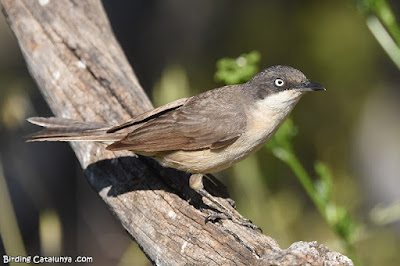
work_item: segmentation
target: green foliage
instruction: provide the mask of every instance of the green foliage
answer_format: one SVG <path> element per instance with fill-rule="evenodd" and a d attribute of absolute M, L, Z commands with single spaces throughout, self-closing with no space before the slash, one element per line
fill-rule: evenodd
<path fill-rule="evenodd" d="M 297 130 L 294 125 L 292 120 L 288 119 L 280 128 L 272 139 L 268 142 L 266 146 L 273 154 L 275 156 L 290 167 L 316 206 L 318 210 L 332 229 L 334 230 L 339 237 L 343 239 L 349 249 L 351 251 L 358 231 L 359 226 L 354 223 L 346 209 L 338 205 L 334 202 L 332 190 L 332 175 L 327 165 L 320 161 L 315 161 L 314 168 L 318 178 L 314 182 L 302 165 L 295 153 L 292 144 L 293 140 L 297 133 Z"/>
<path fill-rule="evenodd" d="M 280 149 L 287 150 L 288 150 L 292 141 L 297 134 L 297 129 L 294 125 L 292 118 L 288 118 L 280 127 L 279 129 L 275 134 L 273 138 L 268 141 L 267 146 L 274 154 L 277 157 L 283 160 L 284 155 L 284 151 Z"/>
<path fill-rule="evenodd" d="M 247 81 L 251 78 L 257 73 L 259 69 L 258 65 L 261 57 L 259 51 L 253 51 L 246 54 L 242 54 L 237 58 L 229 58 L 225 57 L 217 61 L 217 70 L 215 74 L 215 80 L 225 83 L 226 85 L 242 83 Z"/>
<path fill-rule="evenodd" d="M 359 8 L 366 18 L 367 24 L 371 32 L 375 37 L 379 43 L 391 59 L 397 66 L 400 70 L 400 28 L 397 23 L 396 18 L 392 9 L 390 5 L 386 0 L 359 0 L 358 3 Z"/>

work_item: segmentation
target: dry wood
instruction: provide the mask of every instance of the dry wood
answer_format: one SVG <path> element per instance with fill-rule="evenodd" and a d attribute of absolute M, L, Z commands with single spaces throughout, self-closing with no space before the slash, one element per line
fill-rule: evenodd
<path fill-rule="evenodd" d="M 204 224 L 204 218 L 210 211 L 188 186 L 188 175 L 172 170 L 163 168 L 150 158 L 133 156 L 130 152 L 110 152 L 105 150 L 103 145 L 92 143 L 73 143 L 72 146 L 90 183 L 153 263 L 164 265 L 200 264 L 204 265 L 239 264 L 243 265 L 270 264 L 285 265 L 307 264 L 332 265 L 353 264 L 348 258 L 314 242 L 297 242 L 285 250 L 281 250 L 275 240 L 251 229 L 236 225 L 229 221 Z M 136 78 L 112 32 L 100 1 L 96 0 L 81 1 L 77 0 L 1 0 L 2 9 L 17 39 L 30 71 L 55 115 L 69 118 L 118 124 L 145 111 L 152 109 L 152 105 L 140 86 Z M 206 182 L 207 189 L 213 194 L 222 195 L 219 187 L 213 187 L 210 182 Z"/>

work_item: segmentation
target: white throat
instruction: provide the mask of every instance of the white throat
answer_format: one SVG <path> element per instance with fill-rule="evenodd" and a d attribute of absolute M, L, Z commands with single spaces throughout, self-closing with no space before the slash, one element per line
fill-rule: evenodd
<path fill-rule="evenodd" d="M 280 112 L 286 113 L 291 111 L 302 95 L 302 93 L 297 90 L 285 90 L 273 94 L 266 97 L 262 100 L 260 100 L 256 103 L 257 107 L 261 109 L 260 111 L 282 113 Z"/>
<path fill-rule="evenodd" d="M 273 134 L 286 118 L 290 113 L 294 107 L 301 97 L 302 93 L 296 90 L 285 90 L 268 96 L 263 99 L 258 101 L 253 109 L 249 112 L 248 117 L 251 122 L 249 125 L 249 127 L 258 129 L 260 135 L 264 135 L 261 137 L 268 139 Z"/>

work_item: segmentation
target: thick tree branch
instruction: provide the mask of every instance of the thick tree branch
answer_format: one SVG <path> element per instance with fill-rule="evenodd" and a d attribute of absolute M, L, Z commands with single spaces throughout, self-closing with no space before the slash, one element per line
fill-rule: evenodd
<path fill-rule="evenodd" d="M 113 153 L 105 150 L 103 145 L 94 143 L 72 143 L 73 148 L 81 164 L 90 183 L 110 208 L 146 254 L 154 263 L 163 265 L 202 264 L 207 265 L 224 264 L 241 264 L 245 265 L 266 264 L 324 264 L 329 265 L 352 264 L 348 258 L 315 243 L 298 242 L 282 251 L 273 239 L 253 230 L 225 221 L 217 223 L 204 223 L 204 218 L 211 210 L 201 203 L 200 197 L 188 188 L 188 176 L 175 170 L 162 168 L 150 158 L 136 157 L 130 152 Z M 153 107 L 140 86 L 120 47 L 114 37 L 100 1 L 96 0 L 78 1 L 74 0 L 26 1 L 1 0 L 3 11 L 17 39 L 30 71 L 54 113 L 58 116 L 91 121 L 100 121 L 117 124 Z M 208 182 L 207 189 L 215 195 L 221 195 L 219 188 L 214 187 Z"/>

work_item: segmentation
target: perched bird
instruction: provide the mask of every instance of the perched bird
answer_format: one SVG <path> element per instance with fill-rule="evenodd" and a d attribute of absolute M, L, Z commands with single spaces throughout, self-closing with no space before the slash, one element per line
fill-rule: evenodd
<path fill-rule="evenodd" d="M 203 186 L 203 175 L 218 172 L 245 158 L 262 147 L 281 125 L 303 94 L 310 91 L 326 90 L 323 86 L 317 83 L 310 82 L 302 72 L 294 68 L 286 66 L 273 66 L 264 70 L 247 82 L 242 84 L 226 86 L 207 91 L 198 95 L 178 100 L 139 115 L 121 125 L 113 126 L 100 123 L 84 122 L 62 118 L 28 118 L 29 122 L 46 128 L 41 131 L 32 135 L 28 141 L 98 141 L 110 144 L 105 148 L 112 151 L 129 150 L 141 155 L 152 157 L 165 167 L 172 167 L 192 174 L 189 181 L 190 187 L 216 204 L 224 215 L 236 222 L 253 227 L 247 219 L 233 217 L 231 211 L 208 193 Z"/>

